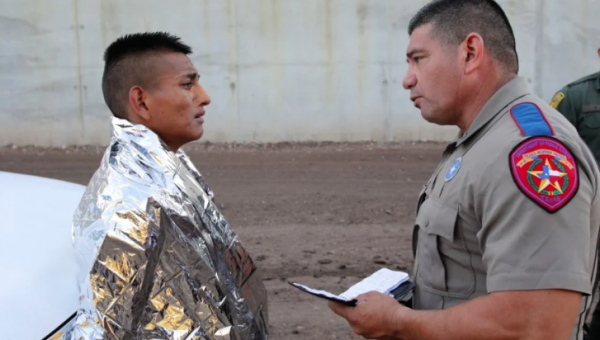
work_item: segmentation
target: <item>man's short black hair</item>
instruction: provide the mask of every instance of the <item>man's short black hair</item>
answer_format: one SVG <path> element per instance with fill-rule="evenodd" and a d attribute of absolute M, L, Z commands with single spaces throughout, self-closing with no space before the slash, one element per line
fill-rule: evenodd
<path fill-rule="evenodd" d="M 125 35 L 119 38 L 108 47 L 104 54 L 105 66 L 102 81 L 102 88 L 105 101 L 114 116 L 127 119 L 127 106 L 129 91 L 133 86 L 152 86 L 152 71 L 151 58 L 161 52 L 176 52 L 186 54 L 192 53 L 192 49 L 181 42 L 180 38 L 164 32 L 148 32 Z"/>
<path fill-rule="evenodd" d="M 416 28 L 426 24 L 432 23 L 432 37 L 444 43 L 457 45 L 464 41 L 469 33 L 475 32 L 481 35 L 487 48 L 495 59 L 507 70 L 516 74 L 519 68 L 514 33 L 506 15 L 500 6 L 493 0 L 435 0 L 425 5 L 411 20 L 407 29 L 410 36 Z"/>

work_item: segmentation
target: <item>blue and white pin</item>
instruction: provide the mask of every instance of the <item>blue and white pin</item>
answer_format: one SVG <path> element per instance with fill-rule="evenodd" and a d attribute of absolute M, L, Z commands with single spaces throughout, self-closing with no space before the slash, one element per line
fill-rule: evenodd
<path fill-rule="evenodd" d="M 459 157 L 454 161 L 452 165 L 448 170 L 445 176 L 445 182 L 451 181 L 456 175 L 460 169 L 462 164 L 462 157 Z"/>

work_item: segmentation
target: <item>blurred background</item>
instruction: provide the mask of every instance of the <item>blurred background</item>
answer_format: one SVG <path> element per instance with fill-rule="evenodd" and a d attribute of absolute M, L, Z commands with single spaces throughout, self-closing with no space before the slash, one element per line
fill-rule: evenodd
<path fill-rule="evenodd" d="M 220 142 L 341 141 L 406 141 L 447 140 L 456 134 L 454 128 L 441 128 L 424 122 L 409 100 L 408 92 L 402 88 L 402 80 L 406 70 L 405 51 L 408 41 L 406 29 L 409 20 L 427 0 L 172 0 L 0 0 L 0 7 L 0 144 L 48 146 L 83 145 L 105 145 L 110 137 L 109 114 L 101 95 L 102 56 L 104 49 L 115 39 L 124 34 L 143 31 L 166 31 L 179 36 L 194 49 L 192 60 L 202 75 L 202 82 L 213 99 L 206 118 L 206 131 L 203 141 Z M 549 101 L 555 91 L 569 82 L 600 69 L 596 51 L 600 45 L 600 0 L 500 0 L 515 30 L 521 66 L 520 75 L 526 78 L 533 92 Z"/>

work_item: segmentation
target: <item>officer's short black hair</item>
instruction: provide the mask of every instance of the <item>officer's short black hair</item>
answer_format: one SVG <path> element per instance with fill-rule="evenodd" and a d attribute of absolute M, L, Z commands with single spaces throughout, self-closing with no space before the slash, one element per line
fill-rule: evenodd
<path fill-rule="evenodd" d="M 487 48 L 495 59 L 508 71 L 518 73 L 519 66 L 514 33 L 506 15 L 500 6 L 493 0 L 435 0 L 425 5 L 411 20 L 407 29 L 410 36 L 416 28 L 426 24 L 432 23 L 432 37 L 444 43 L 457 45 L 464 41 L 469 33 L 476 32 L 482 36 Z"/>
<path fill-rule="evenodd" d="M 109 45 L 104 54 L 105 66 L 102 81 L 102 88 L 105 101 L 114 116 L 127 119 L 127 105 L 130 88 L 134 86 L 151 87 L 153 78 L 151 59 L 159 53 L 166 52 L 176 52 L 188 55 L 192 53 L 192 49 L 181 42 L 180 38 L 164 32 L 148 32 L 125 35 L 119 38 Z"/>

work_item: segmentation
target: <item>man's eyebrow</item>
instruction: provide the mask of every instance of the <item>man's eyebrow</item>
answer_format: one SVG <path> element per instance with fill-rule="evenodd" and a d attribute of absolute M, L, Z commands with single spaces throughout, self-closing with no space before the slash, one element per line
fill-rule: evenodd
<path fill-rule="evenodd" d="M 423 49 L 414 49 L 410 51 L 409 50 L 406 55 L 408 59 L 412 58 L 414 55 L 415 54 L 419 53 L 423 53 L 427 52 Z"/>
<path fill-rule="evenodd" d="M 183 77 L 188 79 L 191 80 L 199 79 L 200 77 L 200 75 L 196 72 L 191 72 L 193 73 L 189 73 L 183 76 Z"/>

